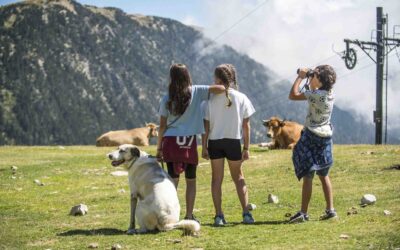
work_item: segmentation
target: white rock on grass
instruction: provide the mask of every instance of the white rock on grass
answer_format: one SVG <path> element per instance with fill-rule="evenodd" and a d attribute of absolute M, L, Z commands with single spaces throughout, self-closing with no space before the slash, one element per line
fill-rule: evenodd
<path fill-rule="evenodd" d="M 366 194 L 362 197 L 361 201 L 361 205 L 370 205 L 375 203 L 377 199 L 376 198 L 374 195 L 370 194 Z"/>
<path fill-rule="evenodd" d="M 122 246 L 119 244 L 114 244 L 111 248 L 111 250 L 117 250 L 122 249 Z"/>
<path fill-rule="evenodd" d="M 115 172 L 111 172 L 111 175 L 119 177 L 120 176 L 128 176 L 128 172 L 126 171 L 113 171 Z"/>
<path fill-rule="evenodd" d="M 40 180 L 36 179 L 35 178 L 34 183 L 40 186 L 44 186 L 44 182 L 43 184 Z"/>
<path fill-rule="evenodd" d="M 99 246 L 99 244 L 97 243 L 90 243 L 88 246 L 88 248 L 95 249 L 93 248 L 98 248 Z"/>
<path fill-rule="evenodd" d="M 18 167 L 14 166 L 13 167 L 12 165 L 11 170 L 14 175 L 18 169 Z"/>
<path fill-rule="evenodd" d="M 345 234 L 342 234 L 338 237 L 341 239 L 349 239 L 349 235 Z"/>
<path fill-rule="evenodd" d="M 84 215 L 88 213 L 88 209 L 87 205 L 83 204 L 78 204 L 80 205 L 77 205 L 71 208 L 70 213 L 70 215 L 76 216 L 80 215 Z"/>
<path fill-rule="evenodd" d="M 279 200 L 277 196 L 272 194 L 269 194 L 268 197 L 268 203 L 272 203 L 276 204 L 279 203 Z"/>
<path fill-rule="evenodd" d="M 250 210 L 254 210 L 258 207 L 254 204 L 252 203 L 249 203 L 247 207 L 249 211 Z"/>
<path fill-rule="evenodd" d="M 383 212 L 385 216 L 391 215 L 392 213 L 388 210 L 384 210 Z"/>

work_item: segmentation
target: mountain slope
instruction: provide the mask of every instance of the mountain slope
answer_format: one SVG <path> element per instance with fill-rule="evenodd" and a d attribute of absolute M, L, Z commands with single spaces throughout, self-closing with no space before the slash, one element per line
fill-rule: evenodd
<path fill-rule="evenodd" d="M 181 62 L 187 64 L 190 70 L 195 84 L 208 84 L 212 82 L 213 69 L 220 63 L 232 63 L 237 67 L 240 89 L 252 100 L 257 112 L 252 121 L 252 143 L 266 140 L 265 131 L 260 121 L 273 115 L 278 115 L 285 118 L 304 122 L 306 105 L 292 102 L 286 99 L 290 86 L 288 82 L 273 84 L 277 78 L 272 71 L 248 57 L 227 46 L 214 47 L 209 51 L 201 49 L 203 44 L 213 44 L 209 39 L 205 38 L 201 32 L 171 19 L 127 14 L 118 9 L 87 6 L 69 0 L 34 0 L 0 7 L 0 144 L 93 144 L 97 136 L 106 131 L 143 126 L 145 122 L 158 121 L 157 112 L 160 98 L 167 92 L 169 65 L 174 62 Z M 335 127 L 335 143 L 372 143 L 372 127 L 354 119 L 348 112 L 335 108 L 333 123 Z"/>

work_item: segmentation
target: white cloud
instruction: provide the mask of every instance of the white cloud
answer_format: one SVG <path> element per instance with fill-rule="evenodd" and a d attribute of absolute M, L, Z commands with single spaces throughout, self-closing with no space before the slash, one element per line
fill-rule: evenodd
<path fill-rule="evenodd" d="M 368 122 L 372 123 L 372 112 L 375 108 L 375 64 L 360 70 L 364 66 L 374 63 L 356 46 L 359 62 L 352 71 L 346 69 L 344 63 L 339 56 L 334 56 L 332 45 L 337 50 L 343 51 L 345 47 L 343 40 L 345 38 L 365 40 L 369 41 L 371 37 L 371 30 L 376 28 L 376 6 L 382 6 L 385 13 L 389 13 L 389 27 L 390 35 L 394 24 L 400 24 L 400 2 L 396 0 L 379 1 L 345 0 L 305 0 L 301 1 L 291 0 L 270 0 L 221 37 L 218 42 L 227 44 L 259 61 L 285 78 L 292 80 L 295 76 L 295 70 L 300 66 L 314 66 L 321 63 L 333 65 L 338 72 L 338 80 L 335 88 L 337 104 L 344 109 L 354 111 L 361 116 Z M 230 0 L 224 0 L 214 1 L 208 0 L 207 4 L 209 9 L 205 32 L 208 37 L 214 38 L 265 1 L 259 0 L 252 1 Z M 400 93 L 400 62 L 392 51 L 389 60 L 389 127 L 400 127 L 400 108 L 398 110 Z"/>
<path fill-rule="evenodd" d="M 190 15 L 186 15 L 182 20 L 182 24 L 183 23 L 186 25 L 190 26 L 197 25 L 195 26 L 199 25 L 196 19 L 194 19 L 196 18 Z"/>

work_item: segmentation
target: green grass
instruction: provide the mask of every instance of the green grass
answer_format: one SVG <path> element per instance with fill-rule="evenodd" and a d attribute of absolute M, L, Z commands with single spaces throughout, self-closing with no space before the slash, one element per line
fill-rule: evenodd
<path fill-rule="evenodd" d="M 190 249 L 194 248 L 213 249 L 365 249 L 391 249 L 400 247 L 400 171 L 385 169 L 394 164 L 400 164 L 400 146 L 347 145 L 335 145 L 334 150 L 335 163 L 331 175 L 334 191 L 334 200 L 340 219 L 336 221 L 318 221 L 319 215 L 323 212 L 325 205 L 319 180 L 315 178 L 313 195 L 310 207 L 311 222 L 295 225 L 285 224 L 285 213 L 295 213 L 299 208 L 300 202 L 301 183 L 295 178 L 291 161 L 291 151 L 285 150 L 269 151 L 255 147 L 251 147 L 251 158 L 244 167 L 251 203 L 257 204 L 257 208 L 253 213 L 257 223 L 253 225 L 242 225 L 240 205 L 226 165 L 223 189 L 223 204 L 226 217 L 229 223 L 225 228 L 215 228 L 211 226 L 214 214 L 210 190 L 210 165 L 202 159 L 198 171 L 198 188 L 195 215 L 203 222 L 200 237 L 182 236 L 182 232 L 178 230 L 156 234 L 125 236 L 129 220 L 129 189 L 126 177 L 116 177 L 109 175 L 113 170 L 105 156 L 111 148 L 97 148 L 89 146 L 74 146 L 63 149 L 56 147 L 0 147 L 0 249 L 86 249 L 91 242 L 99 243 L 99 249 L 109 249 L 113 244 L 120 243 L 124 249 Z M 68 215 L 70 208 L 79 203 L 88 204 L 89 212 L 87 216 L 75 217 Z M 364 193 L 376 194 L 377 204 L 364 208 L 359 207 L 360 199 Z M 267 197 L 270 192 L 279 197 L 280 204 L 267 204 Z M 184 212 L 184 182 L 181 182 L 178 192 L 182 208 Z M 353 206 L 357 207 L 359 214 L 347 216 L 347 210 Z M 10 167 L 14 164 L 17 168 L 16 179 L 12 179 Z M 148 152 L 154 154 L 156 148 L 152 146 L 143 149 Z M 40 187 L 34 183 L 35 178 L 46 184 Z M 343 233 L 351 237 L 346 240 L 338 238 Z M 389 216 L 383 216 L 385 208 L 393 213 Z M 120 193 L 119 189 L 125 189 L 127 193 Z M 371 150 L 374 154 L 366 154 Z"/>

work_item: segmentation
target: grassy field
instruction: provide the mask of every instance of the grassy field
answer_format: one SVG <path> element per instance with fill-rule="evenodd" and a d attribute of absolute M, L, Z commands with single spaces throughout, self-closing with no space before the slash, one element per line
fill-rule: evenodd
<path fill-rule="evenodd" d="M 86 249 L 90 243 L 98 243 L 100 249 L 110 249 L 112 245 L 118 243 L 125 249 L 191 249 L 195 248 L 212 249 L 390 249 L 400 248 L 400 171 L 388 168 L 395 164 L 400 164 L 400 146 L 347 145 L 335 145 L 334 150 L 335 163 L 331 173 L 334 191 L 334 200 L 340 219 L 335 221 L 317 221 L 324 209 L 323 194 L 318 179 L 315 180 L 310 210 L 311 220 L 307 223 L 294 225 L 286 224 L 286 213 L 294 213 L 299 209 L 301 183 L 295 178 L 291 161 L 291 150 L 266 151 L 255 146 L 251 148 L 251 159 L 245 163 L 245 171 L 251 202 L 257 205 L 257 209 L 252 212 L 257 222 L 253 225 L 241 225 L 241 209 L 227 167 L 223 189 L 223 204 L 228 224 L 225 228 L 212 227 L 214 213 L 210 190 L 210 164 L 202 160 L 198 170 L 198 189 L 195 213 L 202 223 L 202 229 L 199 237 L 182 236 L 182 232 L 177 230 L 155 234 L 129 236 L 125 234 L 129 220 L 129 189 L 126 177 L 115 177 L 110 174 L 114 170 L 105 156 L 111 148 L 97 148 L 89 146 L 56 147 L 0 147 L 0 249 Z M 74 217 L 68 215 L 70 208 L 80 202 L 89 206 L 89 212 L 86 216 Z M 377 204 L 363 208 L 359 206 L 360 198 L 368 192 L 377 196 Z M 270 192 L 279 197 L 280 204 L 267 204 L 267 197 Z M 182 208 L 184 212 L 184 181 L 178 191 Z M 348 216 L 346 211 L 353 206 L 357 208 L 358 214 Z M 19 168 L 14 176 L 9 168 L 14 165 Z M 154 154 L 156 148 L 152 146 L 143 150 Z M 43 182 L 45 186 L 40 186 L 34 183 L 35 178 Z M 383 210 L 389 210 L 392 214 L 388 216 L 384 215 Z M 349 235 L 349 239 L 340 239 L 341 234 Z M 121 189 L 127 190 L 124 194 Z"/>

